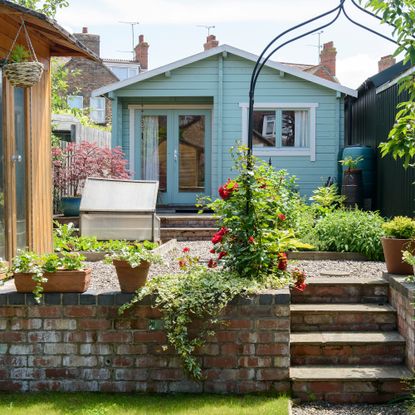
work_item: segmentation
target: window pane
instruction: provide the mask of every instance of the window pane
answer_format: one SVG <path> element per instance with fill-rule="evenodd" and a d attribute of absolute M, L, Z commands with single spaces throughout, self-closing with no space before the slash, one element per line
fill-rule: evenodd
<path fill-rule="evenodd" d="M 159 191 L 166 191 L 167 185 L 167 116 L 142 116 L 142 138 L 141 177 L 145 180 L 159 180 Z"/>
<path fill-rule="evenodd" d="M 83 109 L 83 96 L 68 96 L 67 99 L 68 106 L 72 109 Z"/>
<path fill-rule="evenodd" d="M 105 98 L 99 97 L 91 97 L 90 100 L 90 119 L 96 123 L 105 123 Z"/>
<path fill-rule="evenodd" d="M 275 111 L 263 111 L 259 110 L 254 112 L 253 127 L 253 147 L 275 147 L 276 143 L 276 122 Z"/>
<path fill-rule="evenodd" d="M 128 68 L 126 67 L 117 67 L 114 66 L 110 67 L 111 70 L 114 74 L 120 81 L 124 80 L 128 78 Z"/>
<path fill-rule="evenodd" d="M 205 186 L 205 117 L 200 115 L 184 115 L 179 117 L 179 170 L 179 192 L 204 192 Z"/>
<path fill-rule="evenodd" d="M 286 111 L 285 109 L 282 113 L 282 132 L 281 141 L 282 147 L 295 147 L 295 111 Z"/>

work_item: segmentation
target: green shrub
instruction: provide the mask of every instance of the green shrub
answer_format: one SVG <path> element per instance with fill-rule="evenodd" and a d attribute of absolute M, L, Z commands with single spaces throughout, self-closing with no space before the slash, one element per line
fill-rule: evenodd
<path fill-rule="evenodd" d="M 386 237 L 392 238 L 403 239 L 410 239 L 415 237 L 415 220 L 408 217 L 400 216 L 396 216 L 391 220 L 383 224 L 384 233 Z"/>
<path fill-rule="evenodd" d="M 326 216 L 317 221 L 315 228 L 315 235 L 318 241 L 317 243 L 320 250 L 326 251 L 345 252 L 354 252 L 363 254 L 372 260 L 381 260 L 383 256 L 382 248 L 380 239 L 383 235 L 383 231 L 382 226 L 385 220 L 376 212 L 369 212 L 358 210 L 345 210 L 341 209 L 327 214 Z"/>

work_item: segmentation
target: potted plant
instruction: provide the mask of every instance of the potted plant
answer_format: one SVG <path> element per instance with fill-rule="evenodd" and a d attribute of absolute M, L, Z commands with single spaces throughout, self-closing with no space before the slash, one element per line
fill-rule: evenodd
<path fill-rule="evenodd" d="M 415 235 L 415 220 L 408 217 L 398 216 L 383 224 L 383 228 L 385 237 L 381 239 L 384 253 L 387 270 L 389 273 L 396 274 L 411 274 L 413 271 L 411 265 L 410 265 L 402 260 L 402 252 L 407 251 L 411 254 L 415 254 L 415 243 L 413 239 Z"/>
<path fill-rule="evenodd" d="M 123 247 L 107 255 L 105 259 L 105 263 L 112 263 L 115 267 L 120 286 L 122 292 L 134 292 L 139 288 L 145 285 L 151 263 L 161 262 L 160 256 L 151 251 L 153 250 L 155 244 L 151 244 L 147 242 L 146 244 L 134 244 L 130 245 L 125 243 Z"/>
<path fill-rule="evenodd" d="M 8 278 L 9 274 L 9 263 L 1 258 L 0 259 L 0 281 Z"/>
<path fill-rule="evenodd" d="M 85 292 L 89 287 L 91 276 L 91 269 L 85 268 L 83 256 L 75 252 L 64 252 L 59 256 L 56 254 L 48 254 L 41 256 L 31 252 L 21 252 L 13 259 L 11 268 L 13 273 L 15 285 L 18 292 L 33 292 L 38 303 L 43 292 Z"/>
<path fill-rule="evenodd" d="M 358 168 L 359 163 L 365 159 L 361 156 L 354 158 L 349 156 L 339 161 L 339 162 L 345 169 L 343 175 L 342 191 L 341 192 L 345 197 L 345 205 L 352 208 L 356 206 L 356 205 L 360 207 L 363 205 L 363 185 L 362 170 Z"/>
<path fill-rule="evenodd" d="M 13 86 L 18 87 L 31 87 L 39 82 L 41 78 L 44 69 L 43 64 L 37 61 L 35 55 L 22 45 L 16 44 L 5 60 L 3 68 L 3 73 Z M 36 59 L 32 61 L 32 55 Z"/>

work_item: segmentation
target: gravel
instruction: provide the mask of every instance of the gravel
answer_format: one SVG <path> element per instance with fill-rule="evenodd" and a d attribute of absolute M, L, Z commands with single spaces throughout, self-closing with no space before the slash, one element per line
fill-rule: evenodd
<path fill-rule="evenodd" d="M 297 267 L 304 269 L 309 277 L 322 277 L 339 276 L 334 274 L 342 273 L 345 278 L 357 277 L 361 278 L 376 277 L 380 277 L 383 271 L 387 271 L 383 262 L 360 261 L 338 261 L 326 260 L 322 261 L 302 260 L 292 261 L 290 263 L 289 268 Z M 178 262 L 177 259 L 181 254 L 184 247 L 189 247 L 191 255 L 199 257 L 201 262 L 206 262 L 213 256 L 208 252 L 212 247 L 211 241 L 190 241 L 188 242 L 177 242 L 176 248 L 162 256 L 163 260 L 163 264 L 153 264 L 150 269 L 149 278 L 162 274 L 175 273 L 179 272 Z M 99 292 L 106 291 L 118 291 L 120 290 L 114 266 L 105 264 L 101 261 L 97 262 L 87 262 L 88 266 L 92 268 L 92 279 L 90 288 Z"/>
<path fill-rule="evenodd" d="M 410 415 L 409 410 L 405 408 L 405 404 L 401 403 L 393 405 L 368 405 L 364 404 L 348 405 L 331 405 L 327 403 L 320 403 L 318 404 L 304 404 L 296 406 L 293 406 L 292 413 L 294 415 Z"/>

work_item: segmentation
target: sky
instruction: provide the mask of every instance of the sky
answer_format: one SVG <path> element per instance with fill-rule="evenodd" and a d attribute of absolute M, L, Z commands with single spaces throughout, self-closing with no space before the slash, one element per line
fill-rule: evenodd
<path fill-rule="evenodd" d="M 70 7 L 57 12 L 57 21 L 71 32 L 80 32 L 84 26 L 88 27 L 90 33 L 101 35 L 101 57 L 127 59 L 131 57 L 132 41 L 131 26 L 122 22 L 140 22 L 135 28 L 135 44 L 142 33 L 150 46 L 149 53 L 149 70 L 203 51 L 203 47 L 207 34 L 207 29 L 199 25 L 216 26 L 211 31 L 217 38 L 221 44 L 227 44 L 258 55 L 269 41 L 285 30 L 303 21 L 334 8 L 339 4 L 339 0 L 126 0 L 70 0 Z M 354 25 L 342 15 L 332 26 L 325 28 L 321 36 L 321 43 L 333 41 L 337 51 L 337 77 L 342 84 L 355 89 L 366 79 L 378 72 L 377 63 L 380 57 L 393 53 L 395 45 L 372 34 Z M 318 64 L 318 35 L 312 34 L 284 47 L 272 57 L 274 61 L 314 64 Z M 346 0 L 346 9 L 352 18 L 387 36 L 392 37 L 391 30 L 376 19 L 357 10 L 350 0 Z M 331 19 L 323 18 L 321 24 L 327 23 Z M 319 25 L 313 24 L 306 27 L 313 29 Z"/>

